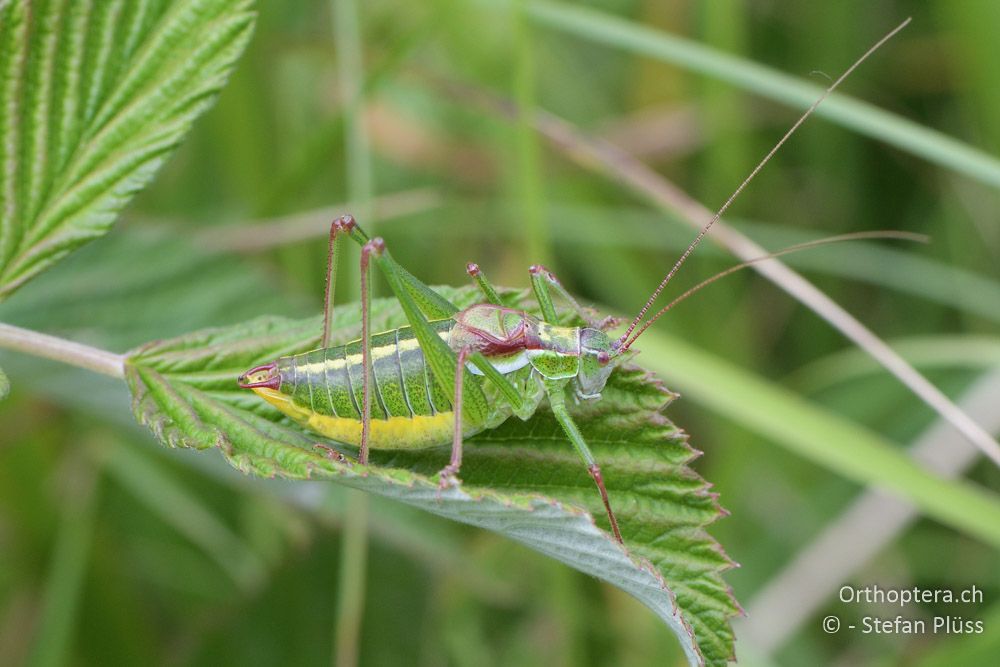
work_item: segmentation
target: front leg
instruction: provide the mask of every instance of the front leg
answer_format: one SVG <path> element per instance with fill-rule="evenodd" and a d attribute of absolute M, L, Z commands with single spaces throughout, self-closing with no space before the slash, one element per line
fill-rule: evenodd
<path fill-rule="evenodd" d="M 500 306 L 504 305 L 492 284 L 488 280 L 481 270 L 478 264 L 469 262 L 466 269 L 469 276 L 473 278 L 485 298 L 487 303 Z"/>
<path fill-rule="evenodd" d="M 613 533 L 618 542 L 624 544 L 615 515 L 611 507 L 609 499 L 600 468 L 593 456 L 582 434 L 569 413 L 565 404 L 565 381 L 557 381 L 547 380 L 545 384 L 551 408 L 554 415 L 578 453 L 586 464 L 588 472 L 594 481 L 598 489 L 608 516 Z"/>

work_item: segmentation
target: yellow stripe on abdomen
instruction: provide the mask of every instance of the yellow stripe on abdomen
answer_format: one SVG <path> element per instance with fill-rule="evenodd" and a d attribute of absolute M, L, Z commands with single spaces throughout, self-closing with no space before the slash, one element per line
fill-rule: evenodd
<path fill-rule="evenodd" d="M 371 420 L 370 447 L 376 449 L 416 449 L 448 445 L 453 437 L 454 413 L 449 411 L 429 416 L 393 417 L 386 419 L 375 419 Z M 272 389 L 260 387 L 252 389 L 255 393 L 299 424 L 325 437 L 359 447 L 361 438 L 361 420 L 317 414 L 295 404 L 290 397 Z M 464 435 L 472 435 L 473 431 L 466 431 Z"/>

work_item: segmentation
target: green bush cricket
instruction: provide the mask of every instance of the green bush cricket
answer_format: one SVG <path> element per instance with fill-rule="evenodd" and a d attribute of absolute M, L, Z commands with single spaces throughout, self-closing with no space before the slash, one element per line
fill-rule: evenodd
<path fill-rule="evenodd" d="M 567 400 L 598 400 L 611 372 L 642 333 L 670 308 L 719 278 L 763 260 L 821 244 L 861 238 L 915 238 L 903 233 L 875 232 L 848 234 L 797 245 L 734 266 L 692 287 L 647 319 L 646 313 L 691 253 L 751 180 L 814 110 L 860 63 L 906 24 L 901 24 L 865 53 L 814 102 L 765 156 L 688 246 L 620 337 L 612 338 L 607 332 L 617 324 L 615 317 L 598 321 L 569 294 L 552 272 L 538 265 L 530 267 L 530 280 L 541 317 L 504 306 L 497 292 L 474 263 L 466 268 L 482 293 L 483 301 L 461 310 L 395 263 L 382 238 L 370 238 L 349 214 L 335 220 L 330 229 L 323 338 L 320 348 L 254 367 L 239 377 L 238 386 L 252 390 L 300 425 L 327 438 L 359 447 L 358 462 L 366 466 L 370 449 L 414 449 L 440 446 L 452 440 L 451 459 L 439 474 L 442 487 L 458 482 L 464 438 L 497 426 L 514 415 L 527 420 L 545 400 L 597 486 L 615 538 L 623 542 L 599 466 L 571 414 Z M 329 347 L 338 250 L 346 238 L 361 246 L 361 339 L 343 345 Z M 371 264 L 375 263 L 406 316 L 409 326 L 375 334 L 369 330 Z M 570 312 L 562 318 L 556 311 L 553 295 L 567 302 Z"/>

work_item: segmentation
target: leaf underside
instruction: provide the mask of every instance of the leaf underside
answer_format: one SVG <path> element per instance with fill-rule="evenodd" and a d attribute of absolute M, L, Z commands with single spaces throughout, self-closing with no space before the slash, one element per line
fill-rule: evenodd
<path fill-rule="evenodd" d="M 98 3 L 73 0 L 16 0 L 0 3 L 0 299 L 80 245 L 105 233 L 134 194 L 144 187 L 187 132 L 194 119 L 210 106 L 249 38 L 253 23 L 252 0 L 102 0 Z"/>
<path fill-rule="evenodd" d="M 686 437 L 660 413 L 673 396 L 649 374 L 632 366 L 615 371 L 600 400 L 574 406 L 574 416 L 603 469 L 608 491 L 619 519 L 627 553 L 610 537 L 600 499 L 587 471 L 545 407 L 525 423 L 514 417 L 496 429 L 471 438 L 466 443 L 461 486 L 441 492 L 432 476 L 448 462 L 449 446 L 419 451 L 374 451 L 370 467 L 336 463 L 313 445 L 324 439 L 297 428 L 252 393 L 236 387 L 235 377 L 252 365 L 318 346 L 321 319 L 297 320 L 267 317 L 225 328 L 207 330 L 141 347 L 128 355 L 127 372 L 135 416 L 170 447 L 218 448 L 232 465 L 247 474 L 305 479 L 328 479 L 405 502 L 438 515 L 493 530 L 625 590 L 647 605 L 676 633 L 691 663 L 724 664 L 733 657 L 733 634 L 728 620 L 741 611 L 720 574 L 734 565 L 704 528 L 723 513 L 708 484 L 687 466 L 699 453 L 687 446 Z M 406 324 L 396 301 L 381 298 L 372 303 L 373 328 L 381 331 Z M 334 342 L 345 342 L 358 337 L 358 315 L 353 305 L 336 310 Z M 472 289 L 439 289 L 458 306 L 472 303 L 477 295 Z M 524 294 L 507 295 L 512 303 L 526 303 Z"/>

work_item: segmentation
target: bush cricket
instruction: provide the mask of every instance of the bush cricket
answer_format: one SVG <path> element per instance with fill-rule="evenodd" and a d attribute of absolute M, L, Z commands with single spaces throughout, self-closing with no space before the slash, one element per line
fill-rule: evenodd
<path fill-rule="evenodd" d="M 571 414 L 567 400 L 598 400 L 611 372 L 646 329 L 673 306 L 719 278 L 763 260 L 828 243 L 865 238 L 916 238 L 909 234 L 894 232 L 866 232 L 836 236 L 790 247 L 736 265 L 692 287 L 647 319 L 648 311 L 687 258 L 752 179 L 828 95 L 875 50 L 906 25 L 906 21 L 869 49 L 808 108 L 751 172 L 684 251 L 619 338 L 608 334 L 617 324 L 616 318 L 597 319 L 578 303 L 549 269 L 536 265 L 529 269 L 531 286 L 540 311 L 538 315 L 507 307 L 475 263 L 466 267 L 482 294 L 482 301 L 461 310 L 395 263 L 381 237 L 370 238 L 349 214 L 332 222 L 329 239 L 324 331 L 320 348 L 253 367 L 237 379 L 240 387 L 250 389 L 300 425 L 327 438 L 359 447 L 358 462 L 366 466 L 370 449 L 416 449 L 452 444 L 450 461 L 439 473 L 441 487 L 458 482 L 464 438 L 497 426 L 512 416 L 527 420 L 545 400 L 598 488 L 615 540 L 623 542 L 599 466 Z M 361 246 L 361 338 L 343 345 L 329 346 L 339 249 L 346 238 Z M 405 314 L 409 326 L 373 334 L 370 329 L 370 284 L 372 263 L 379 269 Z M 553 296 L 568 304 L 568 312 L 560 318 Z"/>

